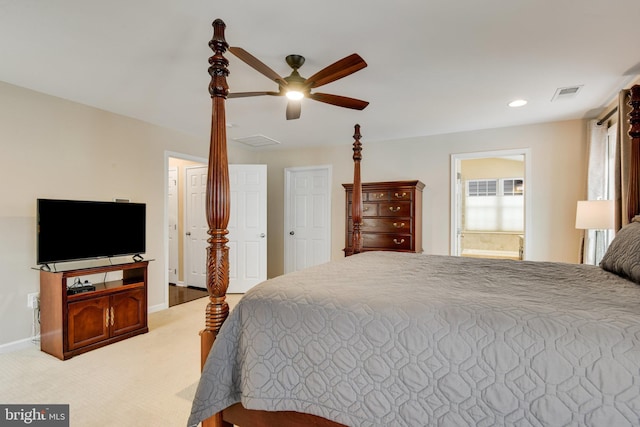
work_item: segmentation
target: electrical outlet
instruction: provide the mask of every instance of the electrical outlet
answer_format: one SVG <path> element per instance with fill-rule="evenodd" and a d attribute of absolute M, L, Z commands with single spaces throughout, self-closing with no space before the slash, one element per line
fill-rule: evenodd
<path fill-rule="evenodd" d="M 31 293 L 27 295 L 27 307 L 30 308 L 35 309 L 39 307 L 39 293 Z"/>

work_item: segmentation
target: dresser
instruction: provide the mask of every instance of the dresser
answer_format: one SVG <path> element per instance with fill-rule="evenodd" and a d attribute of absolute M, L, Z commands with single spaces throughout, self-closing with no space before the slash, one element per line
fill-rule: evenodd
<path fill-rule="evenodd" d="M 410 181 L 374 182 L 362 184 L 363 220 L 361 231 L 363 242 L 362 251 L 382 250 L 387 251 L 422 252 L 422 193 L 424 185 L 421 181 Z M 353 184 L 343 184 L 346 194 L 346 213 L 345 254 L 351 253 L 352 235 L 353 228 L 352 213 Z"/>

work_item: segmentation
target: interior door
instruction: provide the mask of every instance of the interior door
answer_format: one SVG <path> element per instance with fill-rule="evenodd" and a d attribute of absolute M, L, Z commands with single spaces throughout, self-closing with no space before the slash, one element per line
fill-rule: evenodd
<path fill-rule="evenodd" d="M 315 265 L 330 261 L 331 209 L 331 166 L 317 166 L 316 167 L 294 168 L 285 169 L 285 273 L 300 270 Z"/>
<path fill-rule="evenodd" d="M 207 167 L 187 167 L 185 170 L 186 177 L 185 184 L 185 234 L 184 238 L 185 246 L 185 275 L 184 279 L 187 286 L 206 288 L 206 276 L 208 237 L 208 225 L 206 219 L 206 205 Z"/>
<path fill-rule="evenodd" d="M 266 280 L 267 246 L 266 232 L 267 222 L 266 197 L 266 165 L 229 165 L 230 193 L 230 215 L 228 227 L 229 265 L 229 284 L 228 293 L 243 293 L 259 282 Z M 208 226 L 206 219 L 206 192 L 207 166 L 186 168 L 187 180 L 185 211 L 186 222 L 185 226 L 187 247 L 185 264 L 187 271 L 185 279 L 188 286 L 206 288 L 206 278 Z"/>
<path fill-rule="evenodd" d="M 178 172 L 176 167 L 171 167 L 168 171 L 168 237 L 169 243 L 168 274 L 169 283 L 178 284 L 178 259 L 179 247 L 178 224 Z"/>
<path fill-rule="evenodd" d="M 267 206 L 266 202 L 267 182 L 267 170 L 266 165 L 229 165 L 230 193 L 231 207 L 228 227 L 230 276 L 230 281 L 227 293 L 244 293 L 257 284 L 265 280 L 267 275 L 267 240 L 266 236 L 267 224 Z"/>

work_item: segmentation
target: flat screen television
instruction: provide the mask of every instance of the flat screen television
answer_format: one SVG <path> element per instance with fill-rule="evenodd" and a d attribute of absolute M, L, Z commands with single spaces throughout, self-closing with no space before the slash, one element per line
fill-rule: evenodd
<path fill-rule="evenodd" d="M 42 264 L 98 258 L 144 254 L 146 245 L 146 205 L 141 203 L 132 203 L 44 199 L 37 199 L 37 263 Z"/>

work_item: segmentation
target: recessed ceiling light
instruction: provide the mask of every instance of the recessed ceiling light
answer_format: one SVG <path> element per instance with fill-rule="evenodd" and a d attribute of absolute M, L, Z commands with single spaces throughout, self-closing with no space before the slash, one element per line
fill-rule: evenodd
<path fill-rule="evenodd" d="M 518 99 L 520 100 L 515 100 L 509 103 L 508 105 L 511 107 L 519 107 L 523 106 L 527 104 L 527 102 L 526 100 Z"/>

